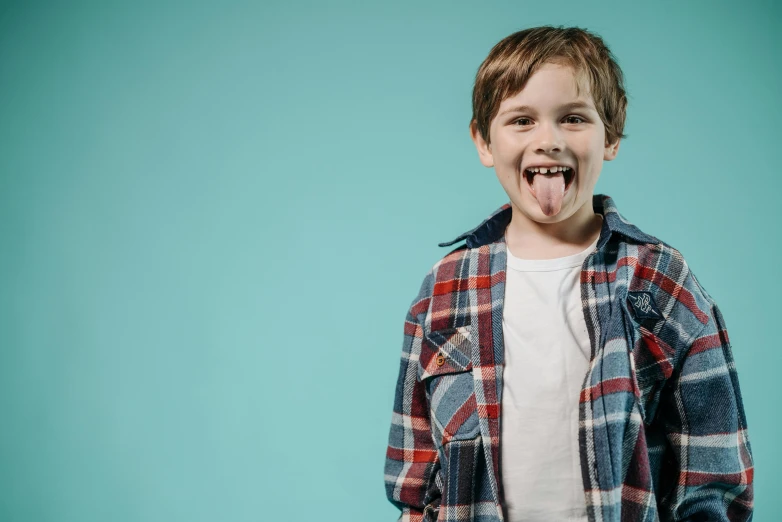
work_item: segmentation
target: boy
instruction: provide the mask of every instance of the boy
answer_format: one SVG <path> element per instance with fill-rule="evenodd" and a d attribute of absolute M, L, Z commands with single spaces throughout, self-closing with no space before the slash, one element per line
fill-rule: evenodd
<path fill-rule="evenodd" d="M 592 193 L 604 162 L 616 158 L 624 126 L 626 103 L 622 72 L 600 37 L 581 29 L 545 26 L 521 31 L 502 40 L 491 51 L 476 75 L 470 131 L 483 166 L 493 167 L 510 200 L 473 229 L 440 247 L 467 240 L 432 266 L 406 316 L 403 348 L 385 464 L 385 482 L 388 499 L 401 510 L 401 521 L 625 521 L 744 521 L 752 519 L 754 467 L 737 375 L 723 316 L 678 250 L 627 222 L 610 196 Z"/>

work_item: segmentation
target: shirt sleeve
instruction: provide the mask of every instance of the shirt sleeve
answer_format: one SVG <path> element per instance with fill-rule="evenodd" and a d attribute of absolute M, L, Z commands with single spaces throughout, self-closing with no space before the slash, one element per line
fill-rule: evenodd
<path fill-rule="evenodd" d="M 422 326 L 416 321 L 416 310 L 428 305 L 426 287 L 428 277 L 406 315 L 404 326 L 404 338 L 385 462 L 385 487 L 388 500 L 401 510 L 399 522 L 423 522 L 436 520 L 441 498 L 440 460 L 432 438 L 428 401 L 424 385 L 418 378 L 417 368 L 423 335 Z"/>
<path fill-rule="evenodd" d="M 697 334 L 683 357 L 679 371 L 673 374 L 669 383 L 670 389 L 662 413 L 666 436 L 673 453 L 676 475 L 673 488 L 663 500 L 673 521 L 751 521 L 753 509 L 753 479 L 754 465 L 738 378 L 727 330 L 721 313 L 715 302 L 695 280 L 697 286 L 705 300 L 708 321 Z"/>

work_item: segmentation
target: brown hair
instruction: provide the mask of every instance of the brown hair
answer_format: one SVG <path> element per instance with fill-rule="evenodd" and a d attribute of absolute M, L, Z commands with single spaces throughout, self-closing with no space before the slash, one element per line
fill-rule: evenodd
<path fill-rule="evenodd" d="M 518 93 L 523 89 L 531 75 L 546 62 L 560 63 L 572 66 L 576 72 L 578 86 L 586 74 L 595 106 L 605 128 L 607 143 L 613 143 L 618 139 L 627 137 L 623 132 L 625 122 L 627 102 L 623 74 L 610 50 L 599 36 L 577 27 L 540 26 L 523 30 L 506 37 L 493 47 L 477 72 L 472 96 L 473 112 L 471 123 L 475 121 L 481 136 L 490 144 L 489 130 L 491 121 L 496 115 L 503 100 Z"/>

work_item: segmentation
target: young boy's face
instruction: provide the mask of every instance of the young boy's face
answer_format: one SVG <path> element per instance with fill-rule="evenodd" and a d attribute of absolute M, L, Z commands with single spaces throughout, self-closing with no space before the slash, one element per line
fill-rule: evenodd
<path fill-rule="evenodd" d="M 488 167 L 494 166 L 498 179 L 507 193 L 514 208 L 514 217 L 519 213 L 528 219 L 541 223 L 552 223 L 566 220 L 581 209 L 592 217 L 592 196 L 604 160 L 612 160 L 618 151 L 619 141 L 614 144 L 605 144 L 605 129 L 597 111 L 588 85 L 582 84 L 581 95 L 577 95 L 575 74 L 571 66 L 546 63 L 531 76 L 522 91 L 502 101 L 497 114 L 490 124 L 491 144 L 487 146 L 474 124 L 470 128 L 482 163 Z M 527 167 L 557 165 L 571 167 L 571 172 L 551 174 L 536 173 L 528 182 Z"/>

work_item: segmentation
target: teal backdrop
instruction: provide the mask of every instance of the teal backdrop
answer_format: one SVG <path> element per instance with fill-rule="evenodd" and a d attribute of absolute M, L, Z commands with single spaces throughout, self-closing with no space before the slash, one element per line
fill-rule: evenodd
<path fill-rule="evenodd" d="M 616 161 L 606 163 L 595 191 L 611 195 L 627 219 L 679 249 L 722 309 L 732 341 L 756 464 L 756 518 L 760 522 L 782 520 L 780 371 L 782 355 L 776 329 L 782 320 L 776 262 L 780 257 L 780 183 L 782 10 L 779 2 L 509 2 L 265 2 L 254 3 L 1 3 L 0 22 L 0 521 L 9 522 L 392 521 L 399 513 L 384 497 L 383 468 L 406 311 L 428 269 L 447 251 L 436 246 L 473 226 L 507 200 L 493 170 L 482 167 L 468 133 L 473 75 L 492 46 L 503 37 L 522 28 L 545 24 L 582 26 L 605 37 L 625 72 L 629 96 L 627 135 Z"/>

